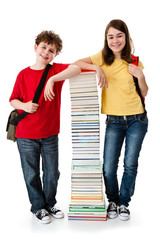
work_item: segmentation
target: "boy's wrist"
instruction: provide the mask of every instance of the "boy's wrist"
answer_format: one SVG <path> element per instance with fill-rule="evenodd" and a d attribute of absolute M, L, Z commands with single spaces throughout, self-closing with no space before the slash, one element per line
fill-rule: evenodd
<path fill-rule="evenodd" d="M 19 109 L 25 111 L 26 111 L 26 103 L 21 102 L 20 107 Z"/>
<path fill-rule="evenodd" d="M 55 77 L 53 76 L 49 78 L 49 81 L 52 83 L 54 83 L 55 79 Z"/>

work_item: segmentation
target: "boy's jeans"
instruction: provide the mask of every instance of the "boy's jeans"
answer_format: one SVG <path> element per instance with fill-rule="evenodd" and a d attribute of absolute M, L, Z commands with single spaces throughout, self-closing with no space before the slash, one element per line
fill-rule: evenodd
<path fill-rule="evenodd" d="M 44 208 L 46 209 L 55 205 L 56 201 L 55 197 L 56 195 L 58 180 L 59 176 L 58 165 L 58 134 L 50 137 L 39 139 L 29 139 L 17 138 L 18 147 L 20 154 L 23 173 L 28 192 L 29 198 L 32 205 L 31 210 L 34 214 L 38 210 Z M 42 181 L 40 175 L 40 154 L 42 157 L 42 168 L 43 172 Z"/>
<path fill-rule="evenodd" d="M 137 172 L 138 163 L 138 159 L 142 144 L 144 138 L 147 131 L 148 121 L 147 116 L 142 120 L 141 118 L 142 114 L 137 115 L 129 116 L 128 115 L 127 119 L 122 119 L 122 117 L 114 116 L 109 116 L 107 123 L 105 139 L 104 148 L 104 162 L 103 166 L 104 176 L 104 180 L 106 188 L 106 192 L 109 202 L 112 201 L 119 205 L 123 205 L 128 206 L 134 191 Z M 120 188 L 120 192 L 119 189 L 117 175 L 118 164 L 122 146 L 124 140 L 125 138 L 125 143 L 124 166 L 124 170 Z"/>

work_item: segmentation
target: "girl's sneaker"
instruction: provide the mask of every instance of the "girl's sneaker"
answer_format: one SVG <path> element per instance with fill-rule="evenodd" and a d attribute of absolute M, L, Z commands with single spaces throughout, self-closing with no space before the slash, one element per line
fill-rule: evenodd
<path fill-rule="evenodd" d="M 130 219 L 130 212 L 128 208 L 126 206 L 122 205 L 118 208 L 118 213 L 119 217 L 122 221 L 126 221 Z"/>
<path fill-rule="evenodd" d="M 44 224 L 50 223 L 51 222 L 51 218 L 47 210 L 43 209 L 39 209 L 41 210 L 38 210 L 35 214 L 36 219 L 40 222 Z"/>
<path fill-rule="evenodd" d="M 108 218 L 113 219 L 117 217 L 117 207 L 116 203 L 112 202 L 110 202 L 107 209 L 107 214 Z"/>
<path fill-rule="evenodd" d="M 50 208 L 49 207 L 48 211 L 53 217 L 59 219 L 64 218 L 64 214 L 58 207 L 54 207 L 54 206 Z"/>

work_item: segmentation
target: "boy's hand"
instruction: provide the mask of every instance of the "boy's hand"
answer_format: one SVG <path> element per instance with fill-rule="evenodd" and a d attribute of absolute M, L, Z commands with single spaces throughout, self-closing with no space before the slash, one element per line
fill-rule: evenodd
<path fill-rule="evenodd" d="M 32 113 L 36 112 L 38 110 L 39 106 L 38 104 L 34 103 L 31 101 L 30 101 L 26 103 L 23 103 L 23 109 L 25 112 Z"/>
<path fill-rule="evenodd" d="M 53 100 L 55 95 L 53 91 L 54 81 L 50 78 L 47 82 L 46 87 L 45 85 L 44 96 L 45 100 L 48 101 L 46 100 L 52 101 Z"/>
<path fill-rule="evenodd" d="M 108 81 L 106 76 L 104 72 L 101 67 L 97 66 L 96 69 L 98 80 L 98 85 L 101 86 L 99 87 L 103 89 L 105 86 L 108 87 Z"/>

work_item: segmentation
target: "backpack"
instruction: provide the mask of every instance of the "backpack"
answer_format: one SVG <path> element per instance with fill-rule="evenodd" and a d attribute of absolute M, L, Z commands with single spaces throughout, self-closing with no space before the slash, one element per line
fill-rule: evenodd
<path fill-rule="evenodd" d="M 138 84 L 138 79 L 137 78 L 133 76 L 134 82 L 135 82 L 136 90 L 141 100 L 144 110 L 144 116 L 145 118 L 147 111 L 146 113 L 145 104 L 145 99 L 142 95 Z M 135 65 L 138 66 L 139 58 L 138 56 L 134 56 L 133 55 L 131 56 L 132 60 L 133 60 L 135 61 L 131 63 Z"/>

